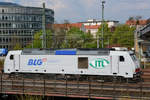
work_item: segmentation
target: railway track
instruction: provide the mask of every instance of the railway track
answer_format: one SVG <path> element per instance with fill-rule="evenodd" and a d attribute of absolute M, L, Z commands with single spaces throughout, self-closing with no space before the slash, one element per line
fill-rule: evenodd
<path fill-rule="evenodd" d="M 69 80 L 51 80 L 43 79 L 37 80 L 37 79 L 19 78 L 21 77 L 15 78 L 9 78 L 8 75 L 3 75 L 0 79 L 0 92 L 6 94 L 24 94 L 37 95 L 56 96 L 62 96 L 69 97 L 69 96 L 73 97 L 77 97 L 96 98 L 113 98 L 111 99 L 118 98 L 130 98 L 135 99 L 133 98 L 142 99 L 140 98 L 145 99 L 150 98 L 150 83 L 148 82 L 130 83 L 120 83 L 116 81 L 112 82 L 99 82 L 91 80 L 83 81 L 73 80 L 75 81 Z"/>
<path fill-rule="evenodd" d="M 145 82 L 149 82 L 150 84 L 150 69 L 144 69 L 142 70 L 143 74 L 142 77 L 144 81 Z"/>
<path fill-rule="evenodd" d="M 144 69 L 143 72 L 143 76 L 142 74 L 143 81 L 136 83 L 120 83 L 116 81 L 112 82 L 103 82 L 91 80 L 84 81 L 74 80 L 61 79 L 61 80 L 56 78 L 54 81 L 54 79 L 50 80 L 46 79 L 31 79 L 23 77 L 16 77 L 10 78 L 9 75 L 4 74 L 0 74 L 0 92 L 6 94 L 21 94 L 38 95 L 55 96 L 74 97 L 85 98 L 104 99 L 124 98 L 137 99 L 141 99 L 149 100 L 150 96 L 150 69 Z"/>

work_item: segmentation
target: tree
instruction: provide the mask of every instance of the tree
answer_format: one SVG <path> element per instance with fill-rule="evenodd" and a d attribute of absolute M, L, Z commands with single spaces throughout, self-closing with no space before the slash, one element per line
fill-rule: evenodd
<path fill-rule="evenodd" d="M 16 44 L 13 49 L 14 50 L 19 50 L 23 49 L 19 43 L 16 43 Z"/>
<path fill-rule="evenodd" d="M 136 16 L 133 16 L 129 17 L 128 21 L 129 20 L 132 21 L 136 21 L 136 25 L 139 25 L 139 20 L 142 19 L 142 16 L 138 16 L 140 15 Z"/>
<path fill-rule="evenodd" d="M 109 28 L 107 23 L 106 22 L 103 24 L 104 32 L 103 37 L 102 36 L 102 27 L 99 28 L 97 34 L 97 38 L 99 34 L 100 40 L 103 38 L 104 42 L 104 47 L 105 47 L 111 43 L 109 42 L 111 38 L 112 34 L 111 29 Z M 101 44 L 101 41 L 100 42 L 100 43 Z M 100 47 L 102 46 L 100 45 Z"/>
<path fill-rule="evenodd" d="M 96 48 L 97 47 L 95 39 L 94 39 L 92 34 L 89 32 L 88 33 L 84 33 L 84 42 L 82 47 L 85 48 Z"/>
<path fill-rule="evenodd" d="M 53 41 L 52 48 L 62 48 L 62 45 L 65 40 L 66 30 L 66 28 L 53 28 L 53 34 L 54 32 Z"/>
<path fill-rule="evenodd" d="M 138 20 L 142 19 L 142 16 L 138 15 L 139 16 L 130 16 L 128 20 Z"/>
<path fill-rule="evenodd" d="M 134 46 L 134 33 L 135 27 L 130 27 L 127 25 L 120 25 L 116 26 L 115 30 L 112 32 L 110 28 L 108 28 L 108 26 L 105 22 L 104 24 L 104 36 L 103 34 L 104 42 L 104 47 L 109 47 L 109 45 L 119 45 L 124 47 L 128 47 L 130 48 Z M 101 27 L 100 27 L 97 34 L 98 36 L 99 34 L 100 38 L 102 38 Z"/>
<path fill-rule="evenodd" d="M 79 29 L 80 28 L 72 27 L 66 34 L 64 43 L 62 44 L 63 48 L 78 48 L 82 47 L 84 41 L 82 40 L 84 37 L 84 32 Z"/>
<path fill-rule="evenodd" d="M 139 20 L 142 19 L 142 16 L 135 16 L 135 20 Z"/>
<path fill-rule="evenodd" d="M 26 48 L 32 48 L 32 45 L 33 45 L 33 48 L 42 48 L 42 30 L 39 31 L 34 34 L 33 44 L 31 44 L 26 46 Z M 52 46 L 52 34 L 51 30 L 46 30 L 46 47 L 49 48 Z"/>
<path fill-rule="evenodd" d="M 134 20 L 134 17 L 132 16 L 130 16 L 128 20 L 130 21 Z"/>
<path fill-rule="evenodd" d="M 89 33 L 85 33 L 78 28 L 76 27 L 71 27 L 71 29 L 66 33 L 65 40 L 62 45 L 62 48 L 88 48 L 92 47 L 92 44 L 94 44 L 93 41 L 93 37 L 89 31 Z"/>
<path fill-rule="evenodd" d="M 130 48 L 134 46 L 134 33 L 135 27 L 130 27 L 127 25 L 120 25 L 119 27 L 118 25 L 113 33 L 111 40 L 111 44 L 115 45 L 113 44 L 119 44 L 124 47 L 129 47 Z"/>

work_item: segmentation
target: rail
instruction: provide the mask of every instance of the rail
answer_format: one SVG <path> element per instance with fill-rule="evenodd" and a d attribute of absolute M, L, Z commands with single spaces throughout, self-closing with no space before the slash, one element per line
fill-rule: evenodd
<path fill-rule="evenodd" d="M 1 74 L 0 75 L 0 92 L 3 94 L 25 94 L 34 95 L 51 96 L 55 96 L 74 97 L 86 98 L 103 99 L 107 99 L 122 98 L 141 99 L 141 98 L 144 99 L 150 98 L 150 83 L 146 82 L 131 83 L 127 82 L 126 83 L 118 82 L 114 78 L 114 81 L 112 82 L 107 82 L 95 81 L 88 77 L 86 81 L 82 81 L 78 79 L 78 78 L 74 80 L 70 80 L 67 76 L 64 76 L 64 79 L 61 79 L 57 78 L 57 76 L 53 79 L 32 79 L 21 77 L 9 78 L 9 75 Z"/>

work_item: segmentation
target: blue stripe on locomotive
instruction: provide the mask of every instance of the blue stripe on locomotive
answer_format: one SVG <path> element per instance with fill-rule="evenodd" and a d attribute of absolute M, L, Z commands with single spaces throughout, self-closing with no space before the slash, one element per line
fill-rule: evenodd
<path fill-rule="evenodd" d="M 76 55 L 76 51 L 72 50 L 70 51 L 60 50 L 56 50 L 55 53 L 55 55 Z"/>

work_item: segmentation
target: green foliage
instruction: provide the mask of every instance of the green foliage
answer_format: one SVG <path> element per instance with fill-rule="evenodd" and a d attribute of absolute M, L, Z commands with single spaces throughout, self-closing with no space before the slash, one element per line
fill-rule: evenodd
<path fill-rule="evenodd" d="M 58 28 L 52 30 L 46 30 L 47 42 L 47 48 L 96 48 L 97 46 L 97 39 L 92 36 L 90 32 L 86 33 L 82 31 L 79 28 L 73 27 L 68 30 L 66 29 L 68 28 L 62 29 Z M 104 47 L 107 47 L 109 45 L 119 45 L 123 47 L 129 47 L 129 48 L 133 47 L 134 43 L 134 32 L 135 28 L 134 27 L 130 27 L 126 25 L 118 25 L 113 32 L 112 30 L 111 30 L 106 23 L 103 24 L 104 32 L 103 36 L 104 40 Z M 42 48 L 42 30 L 36 33 L 35 32 L 33 46 L 35 48 Z M 102 34 L 102 27 L 100 27 L 96 35 L 97 35 L 97 38 L 99 34 L 100 43 L 100 47 L 101 46 Z M 26 47 L 28 48 L 32 48 L 32 44 L 31 44 Z M 54 33 L 54 35 L 51 34 Z M 18 48 L 18 47 L 19 46 L 15 47 Z"/>
<path fill-rule="evenodd" d="M 107 44 L 108 46 L 108 41 L 111 39 L 112 35 L 111 29 L 109 27 L 108 29 L 108 24 L 105 22 L 104 21 L 103 28 L 103 34 L 104 32 L 103 37 L 102 39 L 102 27 L 99 28 L 97 34 L 97 39 L 99 34 L 100 41 L 100 45 L 103 38 L 104 42 L 104 46 L 105 48 Z M 101 45 L 100 46 L 101 48 Z"/>
<path fill-rule="evenodd" d="M 38 31 L 38 32 L 34 34 L 33 44 L 31 44 L 26 46 L 26 48 L 32 48 L 32 45 L 33 45 L 33 48 L 42 48 L 42 30 Z M 50 48 L 52 44 L 52 32 L 50 30 L 46 30 L 46 41 L 47 39 L 46 44 L 47 48 Z"/>
<path fill-rule="evenodd" d="M 17 99 L 18 100 L 43 100 L 43 97 L 41 96 L 37 96 L 25 95 L 24 96 L 21 95 L 16 97 Z"/>
<path fill-rule="evenodd" d="M 26 48 L 32 48 L 32 44 L 30 44 L 25 47 Z"/>
<path fill-rule="evenodd" d="M 34 48 L 42 48 L 42 37 L 41 39 L 42 35 L 42 30 L 40 30 L 40 31 L 34 34 L 33 47 Z"/>
<path fill-rule="evenodd" d="M 21 50 L 22 48 L 20 44 L 18 42 L 13 49 L 16 50 Z"/>
<path fill-rule="evenodd" d="M 35 34 L 34 37 L 33 48 L 42 48 L 42 30 L 41 30 Z M 50 30 L 46 30 L 46 47 L 49 48 L 51 47 L 52 43 L 52 32 Z"/>
<path fill-rule="evenodd" d="M 81 47 L 86 48 L 96 48 L 97 46 L 95 39 L 94 39 L 92 34 L 89 32 L 87 33 L 85 33 L 83 46 Z"/>
<path fill-rule="evenodd" d="M 53 40 L 52 47 L 53 48 L 62 48 L 63 45 L 65 41 L 66 37 L 66 28 L 57 28 L 53 29 L 54 36 L 52 42 Z"/>
<path fill-rule="evenodd" d="M 93 40 L 93 36 L 89 33 L 85 33 L 78 28 L 74 27 L 72 27 L 66 34 L 66 39 L 62 45 L 63 48 L 88 48 L 88 47 L 93 45 L 90 45 L 94 43 L 92 42 Z"/>
<path fill-rule="evenodd" d="M 134 33 L 135 27 L 130 27 L 127 25 L 120 25 L 115 28 L 115 31 L 112 32 L 110 28 L 108 28 L 108 25 L 106 23 L 103 25 L 104 29 L 104 36 L 103 34 L 104 42 L 104 47 L 107 47 L 109 45 L 114 45 L 118 44 L 123 47 L 128 47 L 130 48 L 134 46 Z M 100 41 L 102 37 L 102 33 L 101 29 L 102 31 L 101 27 L 100 27 L 97 34 L 98 35 L 100 36 Z M 101 40 L 100 43 L 101 45 Z"/>
<path fill-rule="evenodd" d="M 113 33 L 111 40 L 111 44 L 120 44 L 122 46 L 126 47 L 130 47 L 130 48 L 134 46 L 134 32 L 135 28 L 134 27 L 130 27 L 126 25 L 120 25 L 119 27 L 118 25 Z"/>
<path fill-rule="evenodd" d="M 83 42 L 83 41 L 84 40 L 80 39 L 84 37 L 84 32 L 82 32 L 79 28 L 73 27 L 66 33 L 66 39 L 65 44 L 66 44 L 64 48 L 76 48 L 76 47 L 80 48 L 82 46 Z"/>

